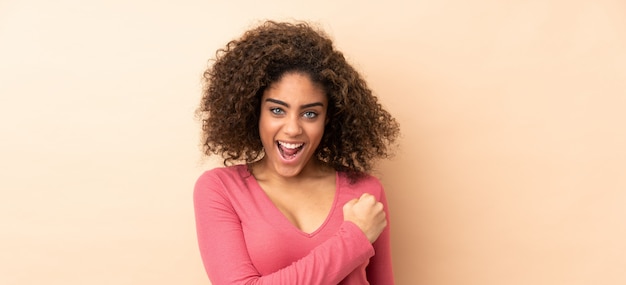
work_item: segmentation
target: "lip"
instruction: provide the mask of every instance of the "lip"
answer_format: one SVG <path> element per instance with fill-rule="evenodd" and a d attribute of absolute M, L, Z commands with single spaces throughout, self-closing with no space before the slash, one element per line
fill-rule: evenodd
<path fill-rule="evenodd" d="M 303 142 L 290 141 L 282 140 L 277 140 L 276 143 L 277 145 L 280 144 L 286 145 L 284 144 L 293 145 L 299 145 L 298 147 L 300 148 L 304 146 L 306 144 Z"/>
<path fill-rule="evenodd" d="M 306 143 L 302 142 L 298 142 L 281 140 L 277 140 L 275 143 L 276 154 L 282 163 L 287 164 L 295 164 L 299 163 L 300 160 L 303 153 L 302 153 L 305 147 L 306 147 Z M 283 155 L 280 148 L 280 143 L 287 144 L 291 144 L 300 145 L 300 149 L 296 155 L 293 159 L 286 159 Z"/>

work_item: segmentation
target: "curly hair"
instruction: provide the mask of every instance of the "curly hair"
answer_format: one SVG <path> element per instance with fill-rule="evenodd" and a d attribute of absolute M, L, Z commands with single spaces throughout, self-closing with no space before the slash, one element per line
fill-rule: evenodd
<path fill-rule="evenodd" d="M 305 23 L 283 23 L 268 21 L 244 33 L 241 38 L 231 41 L 223 48 L 217 51 L 213 63 L 203 74 L 203 94 L 197 114 L 203 123 L 203 148 L 206 155 L 218 154 L 224 158 L 224 165 L 240 162 L 251 163 L 261 158 L 264 154 L 258 128 L 261 98 L 265 89 L 289 72 L 307 74 L 313 82 L 321 86 L 327 95 L 329 103 L 327 113 L 328 123 L 325 127 L 323 136 L 315 156 L 336 170 L 346 172 L 354 180 L 372 169 L 373 160 L 390 156 L 389 146 L 394 143 L 399 133 L 399 124 L 381 105 L 358 72 L 347 62 L 342 53 L 335 49 L 331 40 L 325 33 Z"/>

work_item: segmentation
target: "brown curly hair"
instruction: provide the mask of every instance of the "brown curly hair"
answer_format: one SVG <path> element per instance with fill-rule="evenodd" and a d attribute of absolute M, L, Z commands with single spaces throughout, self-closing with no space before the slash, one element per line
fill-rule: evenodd
<path fill-rule="evenodd" d="M 346 61 L 342 53 L 334 49 L 332 42 L 325 33 L 305 23 L 282 23 L 268 21 L 246 32 L 241 38 L 231 41 L 223 48 L 218 50 L 212 65 L 203 73 L 204 91 L 197 114 L 203 123 L 203 147 L 206 155 L 217 154 L 223 156 L 225 165 L 241 162 L 251 163 L 263 157 L 263 149 L 259 134 L 260 99 L 265 89 L 289 72 L 305 73 L 326 92 L 329 102 L 327 117 L 329 121 L 325 127 L 324 134 L 316 153 L 316 157 L 338 171 L 345 171 L 353 179 L 371 170 L 374 159 L 390 157 L 388 146 L 394 143 L 399 133 L 399 124 L 381 105 L 358 72 Z"/>

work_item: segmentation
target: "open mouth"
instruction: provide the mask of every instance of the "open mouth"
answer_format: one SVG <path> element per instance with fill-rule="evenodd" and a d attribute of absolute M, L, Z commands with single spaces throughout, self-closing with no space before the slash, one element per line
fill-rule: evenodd
<path fill-rule="evenodd" d="M 291 160 L 295 159 L 297 155 L 302 149 L 304 145 L 304 143 L 296 143 L 298 144 L 289 143 L 278 141 L 277 143 L 279 151 L 284 160 Z"/>

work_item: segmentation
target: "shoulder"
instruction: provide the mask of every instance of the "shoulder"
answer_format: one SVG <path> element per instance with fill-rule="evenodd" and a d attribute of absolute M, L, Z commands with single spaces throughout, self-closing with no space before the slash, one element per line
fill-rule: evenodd
<path fill-rule="evenodd" d="M 225 179 L 241 177 L 245 174 L 248 173 L 246 165 L 243 165 L 239 165 L 225 166 L 213 168 L 202 173 L 198 179 L 200 181 L 208 179 L 220 178 Z"/>
<path fill-rule="evenodd" d="M 196 182 L 195 187 L 195 192 L 201 192 L 209 190 L 220 191 L 233 188 L 232 186 L 241 185 L 249 174 L 246 165 L 232 165 L 234 166 L 218 167 L 206 171 L 200 175 Z"/>
<path fill-rule="evenodd" d="M 350 191 L 355 191 L 359 193 L 368 193 L 373 195 L 379 199 L 384 193 L 383 185 L 378 178 L 370 174 L 365 174 L 354 181 L 350 181 L 346 173 L 342 172 L 338 172 L 338 176 L 340 183 L 340 187 L 341 187 Z"/>

